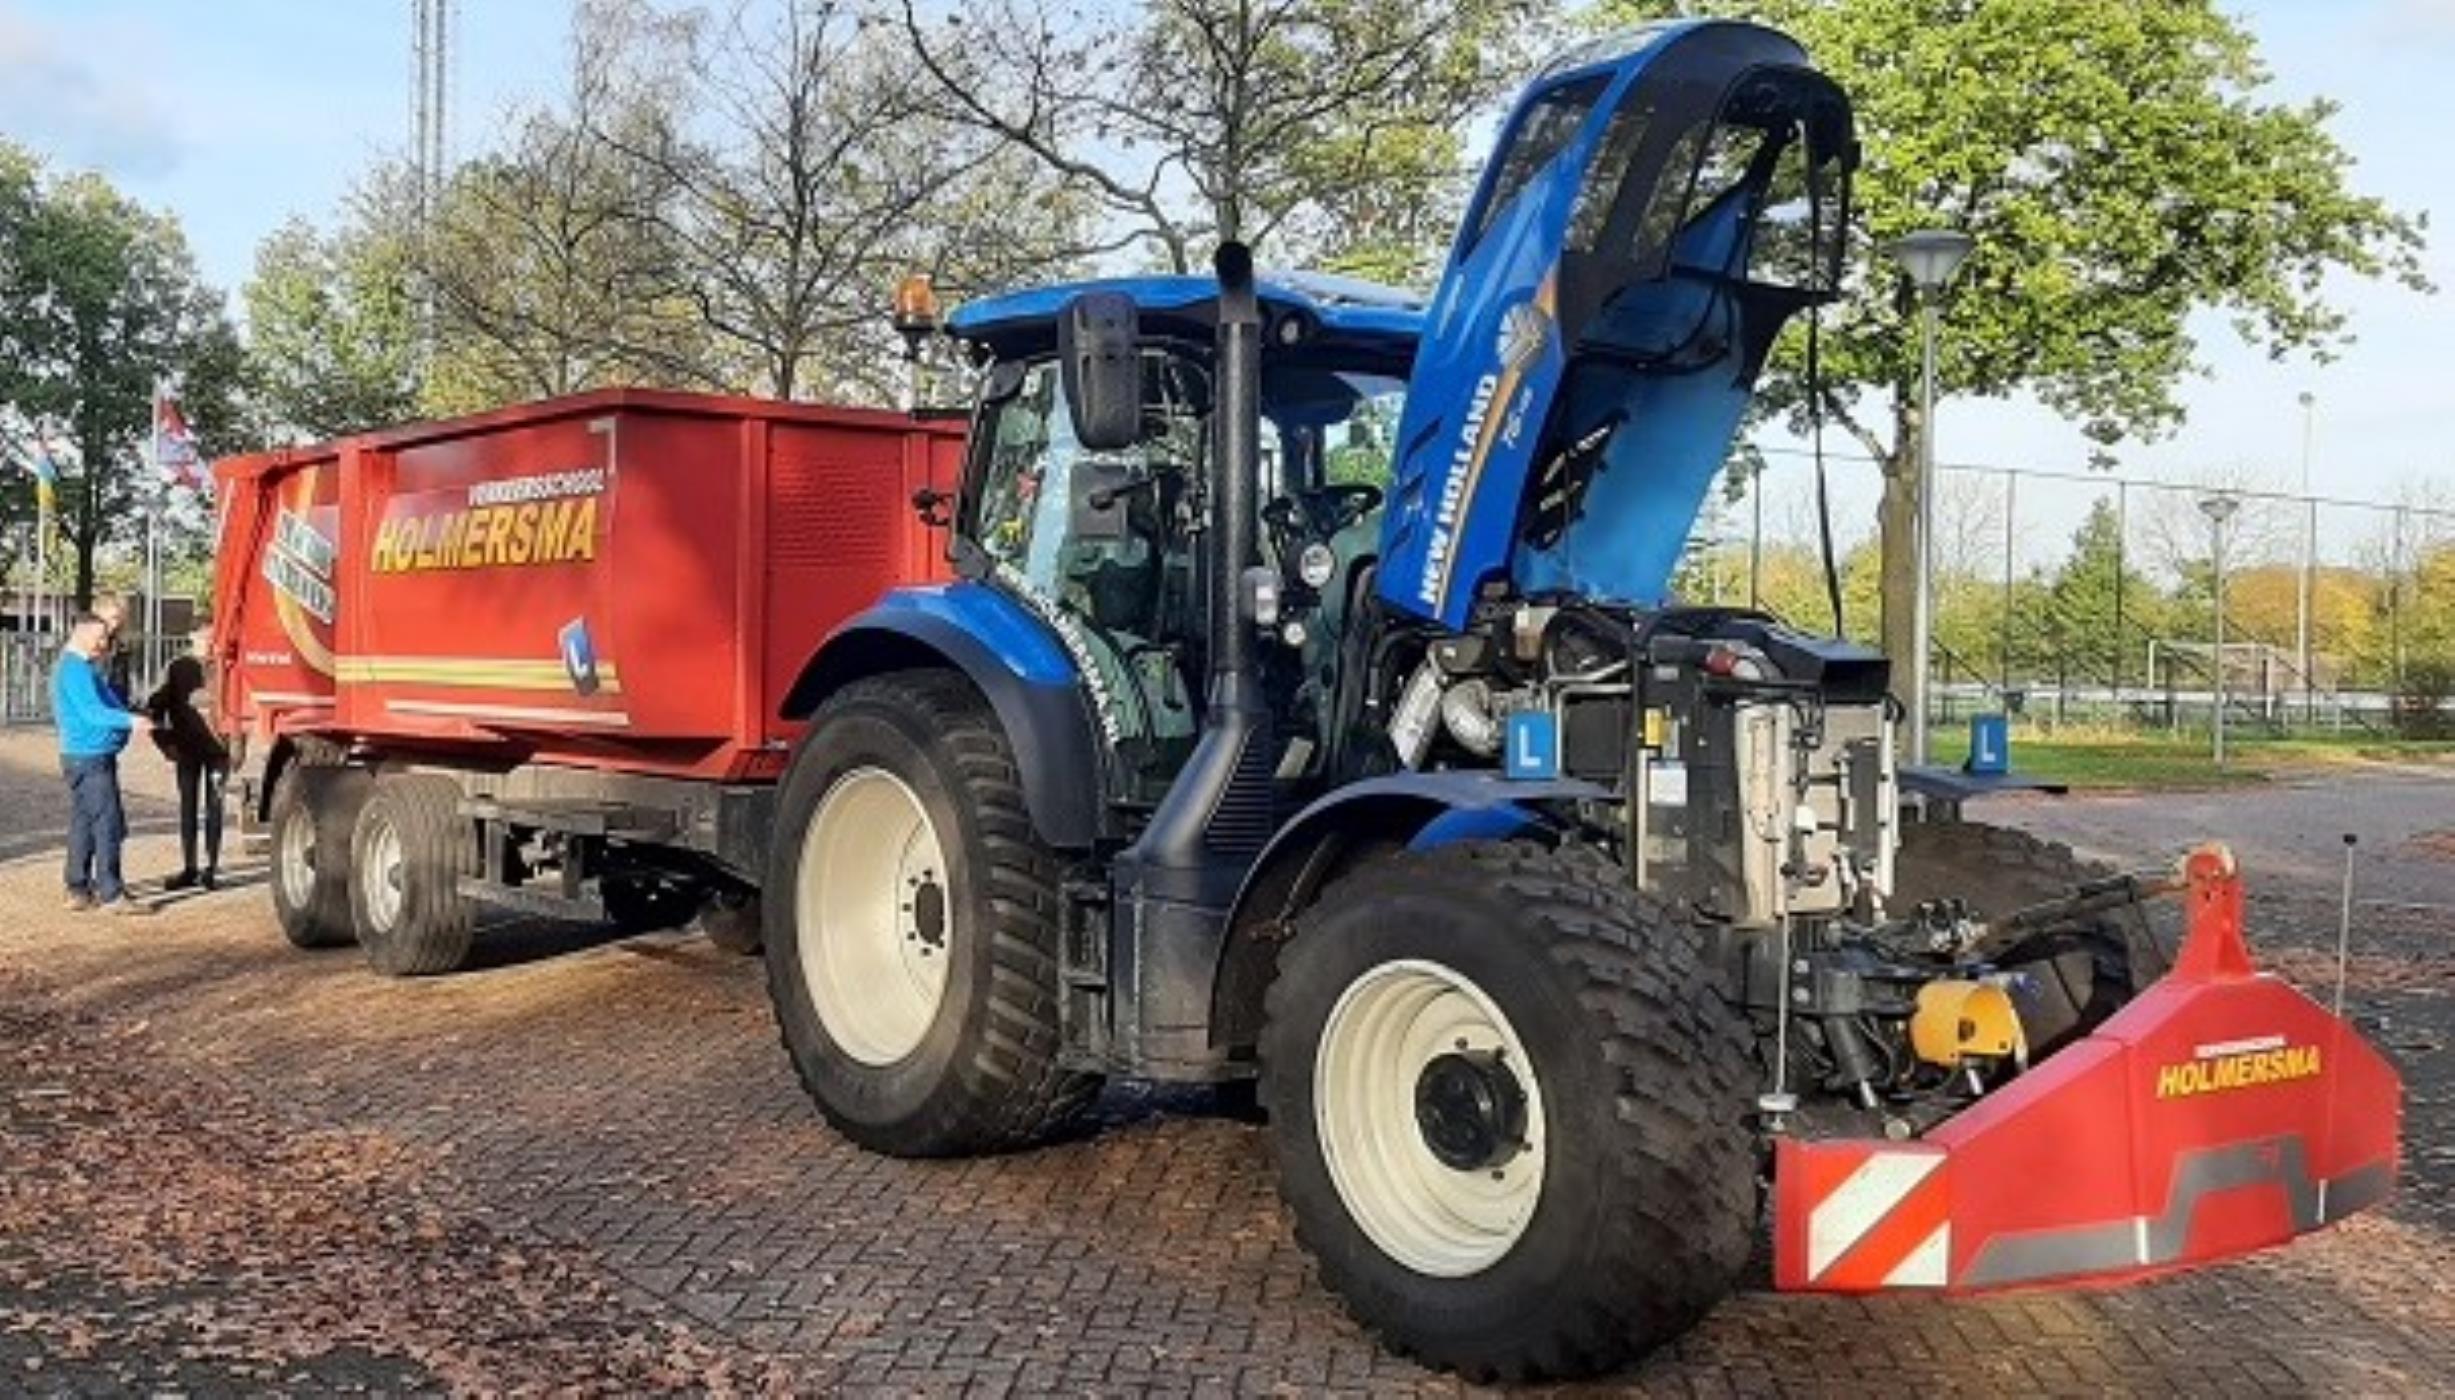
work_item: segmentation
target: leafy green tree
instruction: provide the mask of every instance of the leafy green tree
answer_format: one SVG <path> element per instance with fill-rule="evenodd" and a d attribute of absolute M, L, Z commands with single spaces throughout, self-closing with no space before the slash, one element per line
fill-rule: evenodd
<path fill-rule="evenodd" d="M 1092 199 L 1123 236 L 1172 272 L 1205 268 L 1214 242 L 1241 238 L 1276 263 L 1304 263 L 1411 280 L 1430 270 L 1447 244 L 1465 177 L 1461 138 L 1471 119 L 1523 77 L 1525 40 L 1537 8 L 1527 0 L 1462 0 L 1431 6 L 1407 0 L 1148 0 L 1136 6 L 1091 6 L 1060 0 L 989 0 L 959 7 L 938 23 L 923 19 L 919 0 L 903 0 L 904 32 L 952 115 L 1025 151 Z"/>
<path fill-rule="evenodd" d="M 209 451 L 243 446 L 240 349 L 219 294 L 202 284 L 177 221 L 138 206 L 91 173 L 44 178 L 21 155 L 10 154 L 0 186 L 11 189 L 0 225 L 0 322 L 7 340 L 0 362 L 0 406 L 63 442 L 60 507 L 73 562 L 73 594 L 81 605 L 93 597 L 98 552 L 111 542 L 141 538 L 148 516 L 166 505 L 166 491 L 145 466 L 154 388 L 159 380 L 180 380 L 190 420 Z M 199 519 L 192 504 L 171 517 L 193 529 Z"/>
<path fill-rule="evenodd" d="M 2124 668 L 2136 651 L 2134 642 L 2158 633 L 2163 625 L 2164 600 L 2155 586 L 2125 556 L 2119 519 L 2110 501 L 2099 498 L 2074 534 L 2071 552 L 2048 584 L 2040 619 L 2050 655 L 2061 658 L 2064 671 L 2079 683 L 2112 684 L 2127 674 Z"/>
<path fill-rule="evenodd" d="M 334 437 L 408 419 L 418 412 L 421 356 L 416 249 L 404 226 L 366 215 L 363 200 L 338 227 L 326 233 L 304 218 L 293 218 L 258 245 L 253 279 L 241 290 L 248 321 L 248 369 L 258 406 L 280 437 L 295 441 Z"/>
<path fill-rule="evenodd" d="M 1866 157 L 1854 190 L 1862 234 L 1853 296 L 1823 317 L 1827 411 L 1884 464 L 1885 640 L 1905 655 L 1914 564 L 1917 339 L 1907 290 L 1880 250 L 1913 228 L 1960 228 L 1977 241 L 1945 312 L 1938 386 L 1946 395 L 2029 395 L 2081 423 L 2101 447 L 2172 430 L 2183 418 L 2176 386 L 2199 366 L 2189 316 L 2213 309 L 2270 351 L 2324 354 L 2347 338 L 2346 318 L 2321 295 L 2326 274 L 2341 270 L 2427 288 L 2420 262 L 2425 223 L 2350 187 L 2351 157 L 2329 129 L 2333 102 L 2280 103 L 2264 94 L 2269 75 L 2245 26 L 2209 0 L 1725 0 L 1708 11 L 1763 20 L 1794 34 L 1854 98 Z M 1775 404 L 1797 411 L 1804 403 L 1794 336 L 1772 386 Z M 1669 12 L 1662 0 L 1602 0 L 1597 17 L 1613 24 Z"/>

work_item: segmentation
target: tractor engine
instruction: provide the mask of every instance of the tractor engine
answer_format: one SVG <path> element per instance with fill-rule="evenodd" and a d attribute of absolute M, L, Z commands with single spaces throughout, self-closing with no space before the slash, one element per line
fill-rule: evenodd
<path fill-rule="evenodd" d="M 1942 1117 L 2024 1067 L 2030 1048 L 2019 1008 L 2059 971 L 2036 951 L 1979 946 L 1977 927 L 1949 903 L 1909 907 L 1894 898 L 1903 832 L 1886 659 L 1858 643 L 1805 635 L 1753 611 L 1697 607 L 1635 612 L 1562 602 L 1494 608 L 1465 633 L 1431 641 L 1398 690 L 1386 732 L 1406 767 L 1502 766 L 1514 777 L 1578 780 L 1595 794 L 1576 799 L 1580 826 L 1610 838 L 1636 886 L 1719 942 L 1733 998 L 1757 1017 L 1765 1036 L 1771 1111 L 1791 1113 L 1801 1092 L 1841 1111 L 1877 1112 L 1898 1130 Z"/>
<path fill-rule="evenodd" d="M 1399 761 L 1407 767 L 1503 764 L 1513 776 L 1581 778 L 1615 793 L 1601 825 L 1619 834 L 1634 884 L 1719 926 L 1768 931 L 1793 918 L 1879 917 L 1891 887 L 1898 801 L 1887 665 L 1879 654 L 1849 642 L 1806 636 L 1758 613 L 1680 607 L 1642 614 L 1566 603 L 1510 607 L 1465 635 L 1433 641 L 1399 694 L 1388 728 Z"/>

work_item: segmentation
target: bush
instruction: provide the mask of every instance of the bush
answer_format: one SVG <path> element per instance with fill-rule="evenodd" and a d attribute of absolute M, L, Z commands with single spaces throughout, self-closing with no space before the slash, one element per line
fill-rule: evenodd
<path fill-rule="evenodd" d="M 2437 659 L 2411 661 L 2406 667 L 2403 683 L 2393 702 L 2393 720 L 2397 733 L 2405 738 L 2430 739 L 2446 737 L 2455 730 L 2447 710 L 2447 701 L 2455 692 L 2455 662 Z"/>

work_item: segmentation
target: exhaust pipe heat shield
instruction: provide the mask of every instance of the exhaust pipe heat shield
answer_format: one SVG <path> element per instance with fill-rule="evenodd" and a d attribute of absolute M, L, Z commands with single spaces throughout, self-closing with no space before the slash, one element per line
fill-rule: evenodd
<path fill-rule="evenodd" d="M 2400 1158 L 2401 1081 L 2385 1059 L 2346 1023 L 2276 977 L 2253 970 L 2243 938 L 2243 890 L 2228 851 L 2207 845 L 2186 860 L 2189 930 L 2173 970 L 2098 1028 L 1916 1141 L 1845 1139 L 1777 1142 L 1775 1187 L 1776 1285 L 1786 1290 L 1851 1291 L 1924 1286 L 1954 1291 L 2131 1279 L 2247 1253 L 2320 1228 L 2388 1196 Z"/>

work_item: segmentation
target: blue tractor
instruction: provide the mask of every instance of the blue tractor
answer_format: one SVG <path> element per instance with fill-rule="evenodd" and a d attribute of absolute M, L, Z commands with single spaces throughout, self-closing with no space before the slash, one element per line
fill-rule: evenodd
<path fill-rule="evenodd" d="M 1393 1345 L 1472 1375 L 1574 1374 L 1612 1366 L 1677 1334 L 1732 1287 L 1755 1242 L 1766 1134 L 1825 1110 L 1913 1132 L 2014 1071 L 2009 1043 L 1912 1044 L 1920 988 L 1954 986 L 1955 1025 L 2007 1034 L 1945 903 L 1910 904 L 1886 663 L 1868 650 L 1740 609 L 1680 606 L 1668 582 L 1778 332 L 1838 288 L 1855 148 L 1850 102 L 1790 38 L 1746 23 L 1679 21 L 1634 30 L 1556 58 L 1514 106 L 1431 301 L 1331 278 L 1261 277 L 1232 243 L 1207 277 L 1137 277 L 1029 290 L 964 306 L 948 325 L 979 368 L 974 434 L 960 491 L 919 504 L 948 527 L 957 582 L 896 591 L 833 636 L 790 693 L 787 713 L 812 720 L 780 792 L 764 903 L 769 981 L 786 1048 L 826 1118 L 866 1148 L 915 1157 L 989 1152 L 1041 1139 L 1085 1109 L 1108 1077 L 1257 1085 L 1287 1204 L 1328 1285 Z M 2022 1055 L 2094 1019 L 2121 948 L 2071 930 L 2032 936 L 2008 963 L 2053 971 L 2056 994 L 2021 1003 Z M 1997 837 L 1971 850 L 1998 896 L 2054 854 Z"/>

